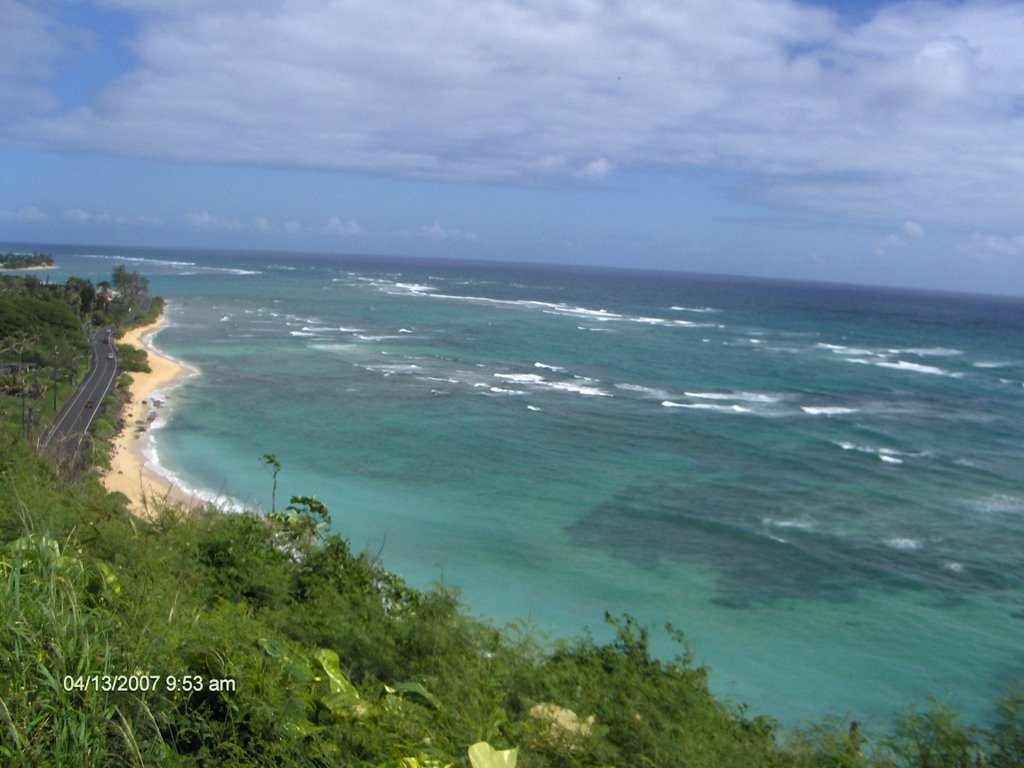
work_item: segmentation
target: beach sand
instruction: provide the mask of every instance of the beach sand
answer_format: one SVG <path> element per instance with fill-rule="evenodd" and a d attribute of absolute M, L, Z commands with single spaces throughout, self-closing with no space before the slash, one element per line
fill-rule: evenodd
<path fill-rule="evenodd" d="M 162 327 L 163 318 L 152 324 L 131 329 L 118 341 L 146 350 L 151 373 L 131 372 L 132 382 L 129 391 L 130 395 L 122 414 L 124 427 L 112 442 L 111 469 L 102 476 L 103 483 L 108 490 L 121 492 L 130 499 L 132 512 L 145 517 L 153 513 L 158 505 L 165 500 L 188 507 L 200 505 L 201 501 L 183 491 L 148 465 L 145 452 L 148 445 L 147 432 L 165 405 L 161 396 L 153 397 L 154 392 L 165 390 L 182 379 L 195 374 L 195 371 L 156 351 L 148 342 L 149 338 Z"/>

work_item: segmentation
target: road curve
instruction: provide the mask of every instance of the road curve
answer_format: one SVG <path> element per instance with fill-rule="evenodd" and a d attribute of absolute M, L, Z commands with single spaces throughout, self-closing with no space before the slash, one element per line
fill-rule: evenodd
<path fill-rule="evenodd" d="M 114 386 L 119 368 L 114 342 L 107 329 L 102 329 L 93 334 L 92 364 L 88 373 L 61 411 L 43 442 L 44 447 L 51 447 L 66 453 L 75 452 L 90 428 L 104 399 Z"/>

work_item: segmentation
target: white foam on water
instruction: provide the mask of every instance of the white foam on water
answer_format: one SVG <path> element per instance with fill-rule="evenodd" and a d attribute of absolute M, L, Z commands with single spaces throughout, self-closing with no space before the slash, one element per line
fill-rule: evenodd
<path fill-rule="evenodd" d="M 527 408 L 529 411 L 538 412 L 542 410 L 541 408 L 533 405 L 527 405 Z"/>
<path fill-rule="evenodd" d="M 920 540 L 911 538 L 901 537 L 896 537 L 885 540 L 885 545 L 891 548 L 903 551 L 913 551 L 922 549 L 924 545 Z"/>
<path fill-rule="evenodd" d="M 900 464 L 904 463 L 900 456 L 908 455 L 896 450 L 887 448 L 879 448 L 843 441 L 833 443 L 846 451 L 852 451 L 876 456 L 880 460 L 886 463 L 893 464 Z"/>
<path fill-rule="evenodd" d="M 537 374 L 510 374 L 496 373 L 492 376 L 508 381 L 530 386 L 541 389 L 579 394 L 585 396 L 592 396 L 611 397 L 611 394 L 598 387 L 593 386 L 598 380 L 577 376 L 577 382 L 563 381 L 550 381 Z"/>
<path fill-rule="evenodd" d="M 563 372 L 567 370 L 563 367 L 551 365 L 540 362 L 534 362 L 534 367 L 536 368 L 550 370 L 554 372 Z"/>
<path fill-rule="evenodd" d="M 767 518 L 763 518 L 762 523 L 769 526 L 779 528 L 789 528 L 803 530 L 810 530 L 816 526 L 813 522 L 801 519 L 797 520 Z"/>
<path fill-rule="evenodd" d="M 1024 514 L 1024 496 L 1015 495 L 1006 493 L 995 493 L 989 496 L 969 502 L 972 507 L 986 514 Z"/>
<path fill-rule="evenodd" d="M 971 364 L 973 365 L 971 366 L 982 369 L 997 369 L 1015 366 L 1015 363 L 1007 361 L 978 361 Z"/>
<path fill-rule="evenodd" d="M 629 392 L 634 392 L 658 399 L 667 400 L 670 396 L 667 392 L 661 389 L 627 383 L 619 383 L 614 385 L 616 389 Z"/>
<path fill-rule="evenodd" d="M 679 403 L 668 400 L 661 402 L 662 407 L 678 408 L 682 408 L 720 412 L 743 413 L 752 413 L 750 409 L 735 404 L 731 405 L 723 405 L 704 403 Z"/>
<path fill-rule="evenodd" d="M 686 391 L 684 395 L 691 398 L 717 400 L 734 400 L 744 402 L 749 402 L 770 404 L 780 402 L 784 397 L 772 394 L 753 392 L 692 392 Z"/>
<path fill-rule="evenodd" d="M 943 564 L 943 568 L 952 572 L 957 573 L 963 573 L 965 570 L 965 566 L 959 562 L 951 561 Z"/>
<path fill-rule="evenodd" d="M 717 313 L 723 310 L 707 307 L 695 307 L 673 306 L 669 309 L 676 311 L 698 313 Z"/>
<path fill-rule="evenodd" d="M 839 415 L 844 415 L 858 413 L 859 409 L 845 407 L 829 406 L 801 406 L 801 410 L 810 415 L 824 415 L 828 416 Z"/>
<path fill-rule="evenodd" d="M 899 370 L 903 370 L 932 375 L 945 376 L 955 378 L 960 378 L 964 374 L 957 372 L 951 372 L 938 367 L 899 360 L 895 363 L 883 360 L 873 362 L 876 366 Z"/>
<path fill-rule="evenodd" d="M 527 393 L 523 391 L 519 390 L 511 390 L 493 386 L 489 388 L 489 391 L 496 394 L 509 395 L 526 395 Z"/>
<path fill-rule="evenodd" d="M 887 349 L 887 352 L 894 355 L 907 354 L 918 356 L 958 356 L 964 354 L 962 350 L 953 348 L 939 347 L 930 347 L 928 348 Z"/>
<path fill-rule="evenodd" d="M 497 378 L 519 383 L 527 383 L 540 384 L 545 382 L 545 379 L 541 376 L 537 374 L 508 374 L 496 373 L 492 375 Z"/>
<path fill-rule="evenodd" d="M 852 347 L 842 345 L 838 345 L 826 343 L 816 343 L 815 347 L 828 350 L 834 353 L 848 355 L 867 355 L 872 356 L 879 353 L 869 349 Z"/>
<path fill-rule="evenodd" d="M 548 382 L 547 386 L 554 390 L 571 392 L 586 396 L 612 397 L 612 394 L 596 387 L 579 385 L 569 382 Z"/>

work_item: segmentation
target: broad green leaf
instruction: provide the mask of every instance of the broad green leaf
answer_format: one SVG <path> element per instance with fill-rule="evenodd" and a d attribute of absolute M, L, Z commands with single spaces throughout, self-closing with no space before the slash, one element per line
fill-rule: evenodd
<path fill-rule="evenodd" d="M 314 659 L 319 663 L 328 679 L 329 690 L 332 695 L 345 694 L 352 697 L 357 701 L 360 697 L 358 692 L 342 673 L 340 669 L 340 661 L 337 653 L 332 650 L 320 648 L 314 654 Z"/>
<path fill-rule="evenodd" d="M 478 742 L 469 747 L 468 754 L 473 768 L 516 768 L 518 748 L 500 751 L 493 748 L 486 742 Z"/>
<path fill-rule="evenodd" d="M 404 697 L 409 697 L 420 700 L 420 702 L 435 709 L 439 708 L 439 702 L 436 697 L 427 690 L 421 683 L 415 682 L 402 682 L 391 686 L 385 685 L 385 691 L 390 694 L 398 694 Z"/>

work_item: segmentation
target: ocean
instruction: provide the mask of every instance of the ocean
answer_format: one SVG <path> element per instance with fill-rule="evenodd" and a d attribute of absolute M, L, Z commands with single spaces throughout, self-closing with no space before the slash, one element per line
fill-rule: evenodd
<path fill-rule="evenodd" d="M 879 727 L 907 705 L 946 696 L 967 718 L 983 722 L 1006 682 L 1024 677 L 1024 300 L 726 277 L 530 265 L 294 254 L 54 247 L 58 268 L 41 279 L 75 275 L 103 280 L 118 263 L 142 273 L 169 303 L 168 321 L 155 346 L 202 372 L 162 397 L 168 402 L 151 435 L 153 456 L 164 473 L 222 503 L 270 509 L 272 478 L 259 457 L 273 452 L 282 464 L 278 499 L 314 494 L 330 507 L 335 529 L 419 588 L 438 582 L 460 589 L 469 610 L 500 625 L 515 622 L 556 639 L 591 631 L 598 640 L 610 637 L 602 616 L 627 612 L 656 628 L 668 621 L 683 631 L 715 692 L 791 726 L 832 713 Z M 664 657 L 679 651 L 664 632 L 654 631 L 652 648 Z"/>

